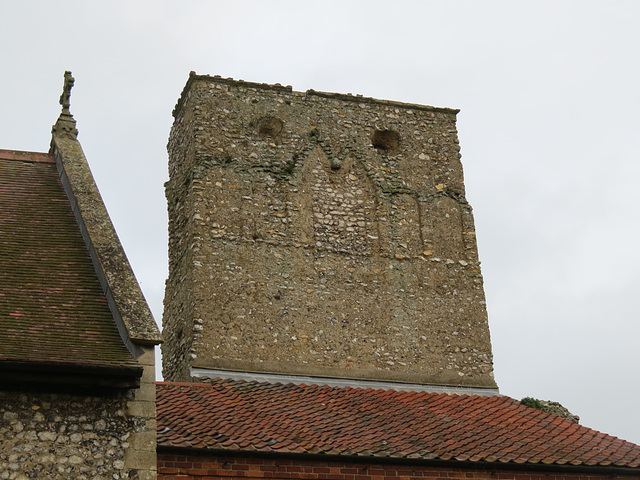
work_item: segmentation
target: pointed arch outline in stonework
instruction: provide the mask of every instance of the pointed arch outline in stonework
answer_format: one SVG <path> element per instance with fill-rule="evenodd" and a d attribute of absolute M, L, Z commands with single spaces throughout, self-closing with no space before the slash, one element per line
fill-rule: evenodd
<path fill-rule="evenodd" d="M 379 189 L 371 180 L 365 167 L 355 154 L 346 150 L 337 157 L 325 143 L 317 140 L 309 143 L 301 153 L 296 156 L 292 169 L 297 187 L 297 198 L 293 203 L 299 206 L 299 210 L 304 211 L 301 206 L 306 205 L 311 208 L 305 210 L 312 213 L 306 218 L 298 218 L 296 222 L 302 239 L 319 249 L 353 254 L 368 255 L 379 249 L 379 232 L 378 219 Z"/>

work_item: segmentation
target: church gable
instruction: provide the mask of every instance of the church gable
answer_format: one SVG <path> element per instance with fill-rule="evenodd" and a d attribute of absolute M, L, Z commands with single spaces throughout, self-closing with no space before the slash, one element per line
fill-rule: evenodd
<path fill-rule="evenodd" d="M 49 154 L 0 150 L 0 382 L 0 470 L 5 478 L 125 478 L 156 479 L 154 345 L 162 340 L 111 223 L 77 138 L 76 123 L 70 112 L 70 92 L 75 80 L 67 71 L 61 101 L 62 111 L 55 125 Z"/>

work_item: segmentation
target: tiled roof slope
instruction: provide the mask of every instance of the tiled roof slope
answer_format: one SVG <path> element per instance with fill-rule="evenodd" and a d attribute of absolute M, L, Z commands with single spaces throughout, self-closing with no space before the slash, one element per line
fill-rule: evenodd
<path fill-rule="evenodd" d="M 579 425 L 568 420 L 527 407 L 506 396 L 475 396 L 306 385 L 260 383 L 215 379 L 209 384 L 158 383 L 157 392 L 158 446 L 253 452 L 303 453 L 365 457 L 390 457 L 412 459 L 588 466 L 640 467 L 640 446 L 622 440 Z"/>
<path fill-rule="evenodd" d="M 0 362 L 30 362 L 100 367 L 137 367 L 138 363 L 123 344 L 74 216 L 69 201 L 62 187 L 53 157 L 47 154 L 0 150 Z"/>

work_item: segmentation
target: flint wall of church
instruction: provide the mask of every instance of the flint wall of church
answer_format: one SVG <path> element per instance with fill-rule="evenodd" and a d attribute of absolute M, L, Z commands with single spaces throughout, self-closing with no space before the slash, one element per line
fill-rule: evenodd
<path fill-rule="evenodd" d="M 14 392 L 0 392 L 0 479 L 46 478 L 50 479 L 139 478 L 137 470 L 129 468 L 126 461 L 126 452 L 130 445 L 132 433 L 144 429 L 144 419 L 127 416 L 127 406 L 131 392 L 120 392 L 107 396 L 78 395 L 55 393 Z"/>
<path fill-rule="evenodd" d="M 395 103 L 347 95 L 292 91 L 290 87 L 254 84 L 213 77 L 191 77 L 175 110 L 175 121 L 169 143 L 170 179 L 167 185 L 170 225 L 170 273 L 165 301 L 164 332 L 165 379 L 186 380 L 188 365 L 209 368 L 350 377 L 464 385 L 494 386 L 489 332 L 471 208 L 466 201 L 456 127 L 456 110 Z"/>

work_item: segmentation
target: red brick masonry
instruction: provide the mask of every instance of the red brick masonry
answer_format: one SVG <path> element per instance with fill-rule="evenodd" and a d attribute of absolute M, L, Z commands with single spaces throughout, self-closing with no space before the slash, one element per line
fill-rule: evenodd
<path fill-rule="evenodd" d="M 473 467 L 469 468 L 458 468 L 417 465 L 377 464 L 318 461 L 306 461 L 286 459 L 255 458 L 226 456 L 206 456 L 158 454 L 158 480 L 212 480 L 216 479 L 233 480 L 266 479 L 317 480 L 410 480 L 422 478 L 432 480 L 471 479 L 528 480 L 588 480 L 611 479 L 619 476 L 611 473 L 584 473 L 541 471 L 511 470 Z M 625 479 L 638 479 L 639 475 L 625 476 Z"/>

